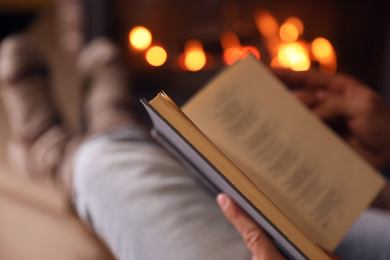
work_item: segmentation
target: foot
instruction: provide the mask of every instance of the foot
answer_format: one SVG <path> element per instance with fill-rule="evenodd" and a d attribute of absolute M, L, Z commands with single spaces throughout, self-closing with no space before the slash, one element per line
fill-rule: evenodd
<path fill-rule="evenodd" d="M 52 178 L 59 187 L 69 195 L 72 191 L 73 156 L 81 141 L 87 136 L 98 134 L 124 127 L 137 125 L 138 121 L 131 109 L 132 104 L 127 71 L 119 52 L 113 44 L 106 40 L 99 39 L 94 41 L 81 52 L 78 65 L 84 79 L 83 90 L 83 119 L 84 130 L 81 135 L 73 136 L 65 127 L 61 120 L 49 91 L 49 72 L 47 66 L 41 57 L 29 43 L 21 36 L 15 36 L 4 41 L 0 48 L 0 75 L 1 95 L 8 117 L 12 138 L 10 146 L 10 159 L 20 172 L 33 177 Z"/>
<path fill-rule="evenodd" d="M 69 135 L 63 126 L 51 99 L 48 86 L 49 84 L 49 73 L 48 68 L 40 54 L 36 52 L 34 48 L 24 36 L 14 36 L 3 41 L 0 48 L 0 74 L 1 96 L 8 118 L 11 135 L 11 141 L 9 147 L 9 157 L 11 164 L 17 171 L 30 176 L 41 179 L 49 176 L 56 179 L 55 174 L 63 155 L 64 150 L 69 139 Z"/>
<path fill-rule="evenodd" d="M 83 89 L 84 101 L 82 114 L 83 122 L 83 129 L 86 135 L 93 135 L 117 129 L 120 127 L 126 127 L 140 124 L 134 112 L 133 105 L 134 100 L 132 97 L 129 76 L 123 57 L 117 47 L 108 40 L 100 38 L 95 40 L 82 51 L 79 58 L 78 67 L 84 79 Z"/>

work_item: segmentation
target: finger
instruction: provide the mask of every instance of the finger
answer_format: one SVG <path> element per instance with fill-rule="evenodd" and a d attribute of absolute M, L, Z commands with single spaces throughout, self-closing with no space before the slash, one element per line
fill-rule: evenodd
<path fill-rule="evenodd" d="M 330 122 L 337 118 L 344 118 L 343 113 L 343 108 L 339 106 L 339 102 L 335 102 L 335 100 L 328 100 L 324 102 L 313 108 L 313 111 L 317 116 L 326 121 L 330 121 Z"/>
<path fill-rule="evenodd" d="M 325 94 L 324 93 L 322 90 L 316 91 L 296 90 L 295 90 L 292 92 L 294 96 L 307 106 L 310 108 L 312 108 L 319 104 L 323 99 Z"/>
<path fill-rule="evenodd" d="M 225 194 L 219 194 L 217 197 L 217 201 L 225 215 L 229 220 L 237 229 L 244 239 L 245 242 L 251 251 L 254 255 L 255 259 L 285 259 L 265 232 L 246 214 Z"/>
<path fill-rule="evenodd" d="M 329 121 L 336 119 L 342 119 L 347 120 L 355 116 L 356 110 L 353 109 L 355 105 L 347 100 L 345 96 L 336 94 L 337 95 L 333 95 L 329 93 L 322 98 L 321 102 L 318 102 L 313 109 L 314 113 L 318 116 L 324 120 Z"/>
<path fill-rule="evenodd" d="M 316 70 L 302 71 L 295 71 L 284 69 L 276 68 L 272 68 L 272 72 L 281 80 L 286 84 L 293 87 L 302 88 L 314 89 L 325 88 L 330 85 L 332 79 L 328 76 L 323 74 Z"/>

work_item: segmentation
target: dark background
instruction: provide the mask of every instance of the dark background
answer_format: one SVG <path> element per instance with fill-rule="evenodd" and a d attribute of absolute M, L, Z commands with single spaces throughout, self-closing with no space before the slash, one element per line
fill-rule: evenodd
<path fill-rule="evenodd" d="M 362 0 L 352 1 L 322 0 L 316 1 L 302 0 L 288 1 L 284 0 L 270 1 L 254 1 L 250 0 L 230 1 L 210 1 L 206 0 L 190 1 L 169 0 L 139 1 L 123 1 L 116 1 L 112 9 L 115 16 L 116 39 L 125 46 L 127 42 L 127 33 L 132 26 L 143 25 L 151 29 L 155 38 L 164 43 L 170 53 L 177 53 L 183 51 L 183 44 L 190 38 L 198 38 L 204 45 L 205 50 L 214 53 L 220 53 L 219 35 L 221 31 L 227 28 L 233 28 L 239 21 L 253 23 L 254 11 L 260 8 L 269 10 L 281 23 L 290 16 L 297 16 L 303 21 L 305 28 L 302 38 L 308 41 L 320 36 L 327 38 L 333 45 L 337 53 L 338 65 L 338 72 L 347 73 L 357 77 L 385 96 L 389 94 L 390 84 L 389 80 L 390 44 L 389 32 L 390 4 L 386 1 L 374 0 L 370 1 Z M 142 84 L 147 88 L 155 88 L 174 89 L 174 93 L 185 91 L 191 92 L 206 81 L 213 75 L 213 71 L 189 72 L 179 71 L 169 62 L 160 68 L 152 68 L 142 63 L 138 56 L 130 53 L 129 58 L 133 71 L 137 71 Z M 243 43 L 261 43 L 261 38 L 257 32 L 247 35 L 241 32 L 240 39 Z M 149 75 L 155 75 L 157 80 L 150 79 Z M 226 10 L 230 10 L 231 15 L 226 15 Z"/>
<path fill-rule="evenodd" d="M 338 72 L 348 73 L 358 78 L 379 92 L 390 102 L 390 42 L 389 31 L 390 5 L 387 1 L 373 0 L 342 1 L 332 0 L 320 0 L 316 1 L 302 0 L 289 1 L 285 0 L 269 1 L 237 0 L 224 1 L 218 0 L 211 1 L 207 0 L 188 1 L 178 0 L 161 0 L 139 1 L 117 0 L 113 1 L 99 0 L 79 0 L 84 8 L 84 33 L 86 43 L 98 35 L 108 35 L 120 44 L 127 54 L 129 68 L 140 96 L 149 97 L 161 89 L 165 90 L 180 103 L 191 95 L 223 66 L 222 62 L 217 62 L 212 69 L 195 72 L 180 71 L 176 63 L 176 58 L 183 50 L 184 43 L 191 38 L 198 38 L 204 45 L 205 50 L 218 57 L 222 52 L 218 37 L 222 31 L 228 29 L 236 30 L 243 44 L 253 44 L 258 46 L 265 61 L 266 56 L 260 35 L 256 31 L 253 18 L 255 10 L 267 8 L 281 23 L 290 16 L 298 16 L 306 26 L 302 38 L 309 42 L 320 36 L 327 38 L 333 45 L 337 54 Z M 147 65 L 142 55 L 129 51 L 127 36 L 130 29 L 137 25 L 144 25 L 152 31 L 154 38 L 164 44 L 169 54 L 169 60 L 161 67 L 155 68 Z M 36 15 L 36 10 L 12 12 L 0 9 L 0 39 L 11 33 L 23 30 Z"/>

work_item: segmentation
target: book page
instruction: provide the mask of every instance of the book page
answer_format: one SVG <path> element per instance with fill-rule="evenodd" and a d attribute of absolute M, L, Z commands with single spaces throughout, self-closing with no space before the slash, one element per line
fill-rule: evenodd
<path fill-rule="evenodd" d="M 267 232 L 277 246 L 285 255 L 289 259 L 303 260 L 306 259 L 328 259 L 328 256 L 301 232 L 262 192 L 258 190 L 250 180 L 206 137 L 191 123 L 187 117 L 183 117 L 183 112 L 176 107 L 167 96 L 159 95 L 151 101 L 141 100 L 150 116 L 153 123 L 152 135 L 191 171 L 197 177 L 204 181 L 207 187 L 212 186 L 211 190 L 216 189 L 217 192 L 223 192 L 230 195 L 245 212 Z"/>
<path fill-rule="evenodd" d="M 290 92 L 261 64 L 254 57 L 249 57 L 226 69 L 212 81 L 182 108 L 185 113 L 244 173 L 312 240 L 328 250 L 334 250 L 357 218 L 373 199 L 382 187 L 383 180 L 376 171 L 365 162 L 317 118 L 292 96 Z"/>

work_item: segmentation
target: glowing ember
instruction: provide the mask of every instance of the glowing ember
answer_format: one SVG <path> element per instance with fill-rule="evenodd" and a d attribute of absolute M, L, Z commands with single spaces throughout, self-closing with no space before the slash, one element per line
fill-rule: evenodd
<path fill-rule="evenodd" d="M 184 64 L 187 70 L 194 71 L 198 71 L 202 69 L 205 65 L 207 60 L 206 55 L 203 49 L 203 47 L 200 41 L 196 40 L 191 40 L 186 43 L 185 48 L 185 53 Z"/>
<path fill-rule="evenodd" d="M 145 55 L 147 62 L 153 66 L 160 66 L 164 64 L 166 62 L 167 58 L 167 54 L 165 50 L 162 47 L 158 46 L 152 46 L 152 47 L 148 49 Z"/>
<path fill-rule="evenodd" d="M 152 36 L 150 32 L 147 28 L 141 26 L 137 26 L 132 29 L 129 33 L 129 41 L 131 45 L 134 48 L 138 50 L 143 50 L 147 49 L 150 45 L 152 41 Z"/>

